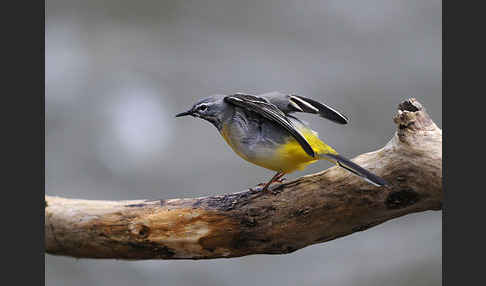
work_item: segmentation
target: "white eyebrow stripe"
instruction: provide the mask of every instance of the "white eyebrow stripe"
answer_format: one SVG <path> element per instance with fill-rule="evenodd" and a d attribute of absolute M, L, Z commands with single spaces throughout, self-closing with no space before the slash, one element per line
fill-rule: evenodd
<path fill-rule="evenodd" d="M 318 109 L 309 103 L 297 97 L 293 96 L 292 97 L 291 95 L 290 100 L 295 100 L 301 103 L 311 109 L 315 111 L 315 112 L 319 112 L 319 109 Z"/>

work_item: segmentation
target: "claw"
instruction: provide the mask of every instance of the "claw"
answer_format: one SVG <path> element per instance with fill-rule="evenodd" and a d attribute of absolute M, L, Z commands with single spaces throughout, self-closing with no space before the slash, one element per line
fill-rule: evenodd
<path fill-rule="evenodd" d="M 282 183 L 287 179 L 281 177 L 285 174 L 282 172 L 278 172 L 269 182 L 265 183 L 260 183 L 255 186 L 258 187 L 262 187 L 261 192 L 266 192 L 272 184 L 277 183 Z M 250 188 L 251 191 L 255 191 L 258 189 L 256 188 Z M 273 191 L 270 192 L 274 193 Z"/>

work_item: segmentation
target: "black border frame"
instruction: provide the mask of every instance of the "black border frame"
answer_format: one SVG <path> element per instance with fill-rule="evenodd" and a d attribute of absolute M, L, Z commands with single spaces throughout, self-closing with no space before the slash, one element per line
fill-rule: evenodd
<path fill-rule="evenodd" d="M 7 63 L 4 67 L 5 74 L 3 82 L 5 87 L 3 110 L 10 114 L 4 115 L 5 136 L 2 141 L 8 145 L 7 160 L 3 161 L 5 182 L 10 183 L 4 190 L 4 206 L 8 207 L 6 218 L 14 217 L 16 221 L 4 220 L 3 238 L 9 240 L 3 245 L 7 254 L 5 270 L 14 269 L 21 271 L 3 271 L 17 284 L 38 285 L 39 279 L 44 286 L 45 280 L 44 237 L 44 200 L 45 190 L 44 118 L 45 84 L 44 80 L 45 54 L 45 0 L 18 3 L 16 8 L 4 7 L 5 20 L 3 27 L 6 32 L 2 47 L 8 49 L 4 53 Z M 482 142 L 474 142 L 481 134 L 473 134 L 465 121 L 480 119 L 481 110 L 474 111 L 472 100 L 480 100 L 483 95 L 481 63 L 484 57 L 479 57 L 484 51 L 484 44 L 477 43 L 485 36 L 481 23 L 483 10 L 462 2 L 442 1 L 443 69 L 442 73 L 443 101 L 442 123 L 444 140 L 443 173 L 444 183 L 443 226 L 443 285 L 470 284 L 476 278 L 480 281 L 483 265 L 480 248 L 485 236 L 473 232 L 477 228 L 483 228 L 482 199 L 476 196 L 484 194 L 481 188 L 473 188 L 472 183 L 484 168 L 471 165 L 481 162 L 474 154 L 481 152 Z M 464 158 L 466 154 L 469 160 L 463 162 L 458 158 Z M 16 3 L 9 1 L 8 6 Z M 39 214 L 41 223 L 36 219 Z M 474 95 L 469 98 L 462 95 Z M 481 107 L 478 101 L 476 109 Z M 472 261 L 475 255 L 478 261 Z"/>
<path fill-rule="evenodd" d="M 45 285 L 44 222 L 45 169 L 44 137 L 45 131 L 45 69 L 45 0 L 28 2 L 5 2 L 2 6 L 3 37 L 1 43 L 3 54 L 3 67 L 2 86 L 2 106 L 3 130 L 2 143 L 4 143 L 2 160 L 3 200 L 2 240 L 4 265 L 2 271 L 4 284 L 32 285 Z"/>

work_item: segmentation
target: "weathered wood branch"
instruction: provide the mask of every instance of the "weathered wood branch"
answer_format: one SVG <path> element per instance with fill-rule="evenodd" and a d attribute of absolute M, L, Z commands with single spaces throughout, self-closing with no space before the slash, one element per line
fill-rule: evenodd
<path fill-rule="evenodd" d="M 354 161 L 387 180 L 392 187 L 375 187 L 340 168 L 335 167 L 276 186 L 271 193 L 248 191 L 217 196 L 188 199 L 120 201 L 93 201 L 46 196 L 45 219 L 45 245 L 47 253 L 77 257 L 136 259 L 202 259 L 243 256 L 253 254 L 279 254 L 288 253 L 312 244 L 324 242 L 368 228 L 394 218 L 411 213 L 429 210 L 440 210 L 442 201 L 442 132 L 429 117 L 419 102 L 412 98 L 400 104 L 394 120 L 398 127 L 392 139 L 380 150 L 360 155 Z"/>

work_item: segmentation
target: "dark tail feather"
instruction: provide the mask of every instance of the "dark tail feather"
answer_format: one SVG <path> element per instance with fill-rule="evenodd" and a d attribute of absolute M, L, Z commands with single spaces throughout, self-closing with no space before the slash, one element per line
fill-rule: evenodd
<path fill-rule="evenodd" d="M 324 155 L 336 161 L 339 166 L 355 174 L 356 175 L 361 177 L 365 180 L 376 186 L 382 186 L 389 185 L 385 180 L 377 176 L 361 167 L 355 163 L 342 156 L 338 154 L 326 154 Z"/>

